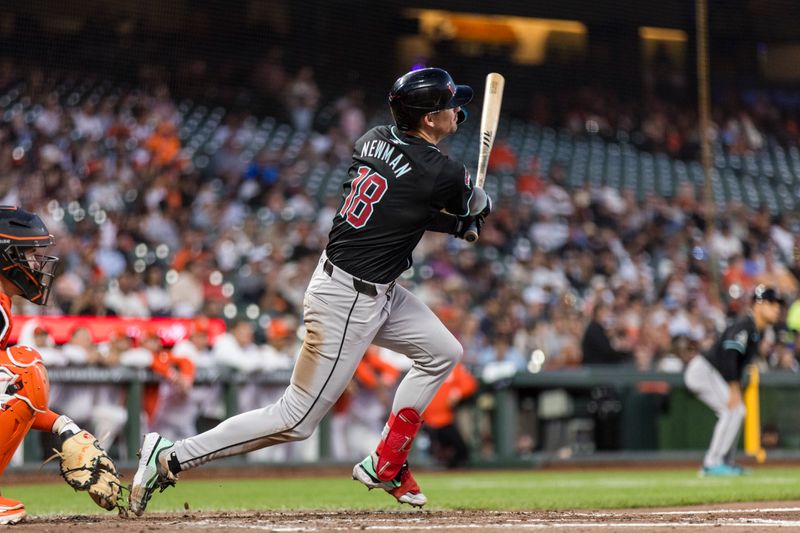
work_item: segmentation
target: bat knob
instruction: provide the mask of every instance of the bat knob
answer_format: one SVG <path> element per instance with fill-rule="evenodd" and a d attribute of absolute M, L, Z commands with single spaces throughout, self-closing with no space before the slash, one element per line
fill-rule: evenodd
<path fill-rule="evenodd" d="M 479 231 L 476 223 L 473 221 L 470 225 L 468 229 L 464 233 L 464 240 L 470 243 L 476 242 L 479 238 Z"/>

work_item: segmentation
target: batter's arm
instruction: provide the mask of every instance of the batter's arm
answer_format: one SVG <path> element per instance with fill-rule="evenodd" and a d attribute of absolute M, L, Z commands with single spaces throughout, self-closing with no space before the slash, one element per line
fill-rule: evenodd
<path fill-rule="evenodd" d="M 473 221 L 475 217 L 471 216 L 459 216 L 453 215 L 444 211 L 432 211 L 431 217 L 426 227 L 426 231 L 431 231 L 449 234 L 454 236 L 461 237 Z"/>
<path fill-rule="evenodd" d="M 454 234 L 457 229 L 460 218 L 445 211 L 432 210 L 430 218 L 425 230 L 450 234 Z"/>

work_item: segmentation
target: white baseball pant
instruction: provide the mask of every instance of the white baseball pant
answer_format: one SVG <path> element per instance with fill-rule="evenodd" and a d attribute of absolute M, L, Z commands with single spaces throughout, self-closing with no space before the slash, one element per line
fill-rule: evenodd
<path fill-rule="evenodd" d="M 368 346 L 374 344 L 405 354 L 413 361 L 413 365 L 399 385 L 393 403 L 393 413 L 407 407 L 423 412 L 463 352 L 461 345 L 429 308 L 408 290 L 395 284 L 373 284 L 358 280 L 331 264 L 323 252 L 305 294 L 304 307 L 305 338 L 295 365 L 290 384 L 276 403 L 234 416 L 205 433 L 176 442 L 173 449 L 182 469 L 190 469 L 215 459 L 244 453 L 280 443 L 304 439 L 309 436 L 346 388 Z"/>
<path fill-rule="evenodd" d="M 696 395 L 699 399 L 713 410 L 718 417 L 710 444 L 704 459 L 704 467 L 712 467 L 732 461 L 736 443 L 745 413 L 744 405 L 740 404 L 731 410 L 728 406 L 730 393 L 729 386 L 717 369 L 703 356 L 697 355 L 688 364 L 684 374 L 684 380 L 688 389 Z"/>

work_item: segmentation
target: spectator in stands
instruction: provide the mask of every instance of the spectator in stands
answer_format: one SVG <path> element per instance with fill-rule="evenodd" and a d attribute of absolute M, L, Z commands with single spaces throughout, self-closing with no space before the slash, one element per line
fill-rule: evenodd
<path fill-rule="evenodd" d="M 161 341 L 155 332 L 151 332 L 147 337 L 147 342 L 151 342 L 154 353 L 151 370 L 162 379 L 157 386 L 154 402 L 150 416 L 150 426 L 153 430 L 176 439 L 192 433 L 195 429 L 195 421 L 198 416 L 198 407 L 192 396 L 196 367 L 191 358 L 177 354 L 164 348 Z"/>
<path fill-rule="evenodd" d="M 628 363 L 632 362 L 632 356 L 631 347 L 624 331 L 617 330 L 611 307 L 605 303 L 599 301 L 593 310 L 591 322 L 587 326 L 581 343 L 582 347 L 582 359 L 583 365 L 612 365 Z"/>
<path fill-rule="evenodd" d="M 165 317 L 171 315 L 171 300 L 165 286 L 164 273 L 160 265 L 154 264 L 147 268 L 145 271 L 144 296 L 151 316 L 156 317 Z"/>
<path fill-rule="evenodd" d="M 150 311 L 147 305 L 146 296 L 141 287 L 141 280 L 138 274 L 129 269 L 121 274 L 116 281 L 111 283 L 105 297 L 105 304 L 116 316 L 125 317 L 146 317 L 150 316 Z"/>
<path fill-rule="evenodd" d="M 203 272 L 202 259 L 186 260 L 183 270 L 179 271 L 174 282 L 170 285 L 168 290 L 174 315 L 180 317 L 193 317 L 201 310 L 204 303 Z"/>
<path fill-rule="evenodd" d="M 489 344 L 481 350 L 478 355 L 478 363 L 482 370 L 482 374 L 483 378 L 493 381 L 513 376 L 516 372 L 524 372 L 527 368 L 527 361 L 524 355 L 513 345 L 511 335 L 505 332 L 500 333 L 496 332 L 492 335 Z"/>
<path fill-rule="evenodd" d="M 128 419 L 127 410 L 124 406 L 125 392 L 119 384 L 107 383 L 88 384 L 70 384 L 68 391 L 64 393 L 69 399 L 70 412 L 80 413 L 84 416 L 88 416 L 90 425 L 97 434 L 100 441 L 108 448 L 121 433 Z M 97 346 L 88 327 L 78 325 L 72 332 L 69 342 L 62 347 L 64 353 L 73 365 L 83 365 L 113 368 L 120 364 L 122 355 L 130 346 L 130 340 L 123 328 L 111 332 L 108 341 Z M 120 456 L 133 451 L 123 449 Z"/>
<path fill-rule="evenodd" d="M 262 150 L 255 159 L 255 160 L 248 165 L 244 171 L 243 176 L 244 180 L 253 180 L 266 190 L 277 182 L 280 176 L 280 169 L 279 164 L 280 158 L 278 153 L 267 150 Z"/>
<path fill-rule="evenodd" d="M 741 256 L 743 252 L 742 242 L 733 232 L 730 222 L 724 219 L 711 236 L 710 247 L 712 251 L 716 253 L 718 257 L 724 261 L 728 260 L 735 256 Z"/>
<path fill-rule="evenodd" d="M 151 153 L 150 163 L 154 166 L 159 168 L 174 164 L 182 164 L 179 159 L 181 144 L 175 127 L 170 121 L 163 121 L 157 126 L 156 130 L 146 141 L 144 145 L 147 150 Z"/>
<path fill-rule="evenodd" d="M 492 157 L 490 158 L 488 167 L 489 171 L 499 173 L 510 173 L 517 169 L 517 158 L 516 154 L 509 144 L 503 140 L 499 140 L 495 142 L 492 151 Z"/>
<path fill-rule="evenodd" d="M 118 353 L 101 352 L 94 341 L 90 329 L 85 326 L 76 326 L 72 331 L 68 342 L 60 348 L 69 365 L 98 365 L 112 367 L 117 365 L 119 361 Z"/>
<path fill-rule="evenodd" d="M 221 383 L 201 383 L 193 386 L 190 392 L 190 401 L 195 407 L 195 416 L 191 420 L 194 424 L 194 430 L 204 431 L 218 424 L 225 416 Z M 217 369 L 216 361 L 209 345 L 209 335 L 207 319 L 198 318 L 191 325 L 188 333 L 188 337 L 175 344 L 172 351 L 175 356 L 190 359 L 197 370 L 201 369 L 205 371 L 213 371 Z"/>
<path fill-rule="evenodd" d="M 218 336 L 213 344 L 212 351 L 218 366 L 236 371 L 242 375 L 255 376 L 263 369 L 263 359 L 260 351 L 254 342 L 254 327 L 250 320 L 242 318 L 234 321 L 231 325 L 229 331 Z M 261 384 L 249 382 L 238 388 L 237 400 L 239 413 L 254 409 L 261 404 Z"/>
<path fill-rule="evenodd" d="M 289 82 L 287 93 L 287 106 L 295 129 L 302 132 L 306 132 L 311 129 L 316 111 L 319 104 L 320 94 L 319 90 L 314 79 L 314 72 L 311 66 L 303 66 L 298 71 L 294 79 Z"/>
<path fill-rule="evenodd" d="M 267 343 L 262 346 L 263 369 L 268 372 L 275 370 L 282 370 L 287 371 L 291 370 L 294 364 L 294 357 L 298 350 L 298 337 L 295 332 L 297 326 L 293 316 L 288 315 L 283 317 L 278 317 L 271 319 L 265 330 Z"/>
<path fill-rule="evenodd" d="M 358 366 L 350 384 L 335 405 L 331 431 L 333 456 L 338 460 L 351 460 L 370 452 L 370 446 L 379 437 L 387 413 L 391 408 L 392 391 L 399 379 L 400 373 L 396 367 L 381 357 L 376 347 L 370 345 Z"/>
<path fill-rule="evenodd" d="M 545 357 L 545 369 L 552 370 L 575 368 L 581 366 L 582 356 L 580 342 L 582 332 L 579 328 L 581 324 L 574 312 L 567 309 L 559 309 L 554 311 L 553 321 L 543 320 L 537 321 L 529 338 L 529 348 L 531 352 L 538 349 L 542 351 Z"/>
<path fill-rule="evenodd" d="M 353 143 L 366 132 L 367 120 L 365 116 L 364 93 L 362 89 L 357 88 L 350 90 L 335 102 L 334 107 L 339 119 L 338 124 L 338 128 L 334 128 L 330 131 L 332 138 L 340 132 L 342 142 L 338 144 L 340 151 L 338 155 L 340 160 L 345 159 L 350 156 L 344 153 L 344 145 Z M 337 140 L 333 138 L 332 143 L 332 151 L 335 151 L 337 147 Z"/>
<path fill-rule="evenodd" d="M 36 349 L 42 357 L 42 359 L 47 367 L 53 367 L 66 366 L 68 361 L 59 348 L 55 344 L 46 327 L 39 324 L 37 320 L 30 320 L 25 323 L 20 332 L 18 342 L 19 345 L 28 345 Z M 53 405 L 59 405 L 54 402 Z"/>
<path fill-rule="evenodd" d="M 213 345 L 213 352 L 217 365 L 237 370 L 245 374 L 256 372 L 262 367 L 262 362 L 257 352 L 254 342 L 254 329 L 251 321 L 244 319 L 237 319 L 231 325 L 229 331 L 218 336 Z"/>
<path fill-rule="evenodd" d="M 463 364 L 458 363 L 437 392 L 430 404 L 423 414 L 424 426 L 431 440 L 431 453 L 437 460 L 448 468 L 457 468 L 465 465 L 469 459 L 469 449 L 460 432 L 456 420 L 456 410 L 460 403 L 472 396 L 477 390 L 478 384 L 476 380 Z"/>
<path fill-rule="evenodd" d="M 516 184 L 517 190 L 520 194 L 527 195 L 534 198 L 542 194 L 545 186 L 540 173 L 540 164 L 539 159 L 535 157 L 531 157 L 516 179 Z"/>
<path fill-rule="evenodd" d="M 670 350 L 658 359 L 655 370 L 663 372 L 677 373 L 682 372 L 685 367 L 691 359 L 699 353 L 699 346 L 696 339 L 692 339 L 690 331 L 677 331 L 672 334 L 670 341 Z"/>

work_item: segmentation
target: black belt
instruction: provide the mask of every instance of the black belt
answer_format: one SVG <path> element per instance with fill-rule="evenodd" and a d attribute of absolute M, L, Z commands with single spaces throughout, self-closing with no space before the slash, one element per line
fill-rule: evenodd
<path fill-rule="evenodd" d="M 353 288 L 358 292 L 365 295 L 373 297 L 377 296 L 378 292 L 377 288 L 374 284 L 352 277 L 353 284 Z M 327 258 L 324 264 L 324 271 L 332 278 L 334 266 Z"/>

